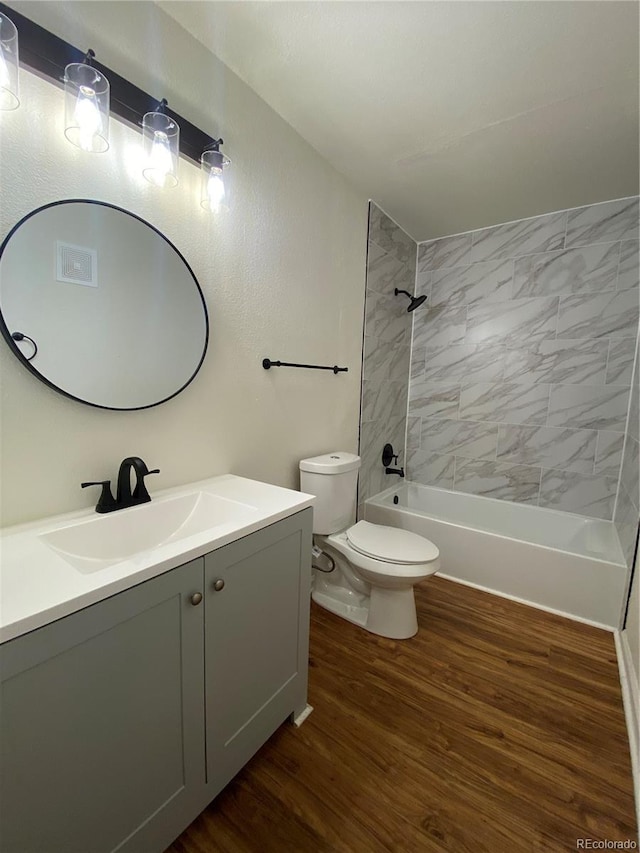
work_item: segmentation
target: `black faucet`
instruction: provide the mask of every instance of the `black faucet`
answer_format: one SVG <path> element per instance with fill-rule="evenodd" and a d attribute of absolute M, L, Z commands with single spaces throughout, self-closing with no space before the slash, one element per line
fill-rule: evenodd
<path fill-rule="evenodd" d="M 404 478 L 405 475 L 403 467 L 399 468 L 399 469 L 387 467 L 386 469 L 385 467 L 385 474 L 394 474 Z"/>
<path fill-rule="evenodd" d="M 127 457 L 121 462 L 118 474 L 116 499 L 112 494 L 110 481 L 85 482 L 81 484 L 82 488 L 99 484 L 102 488 L 101 494 L 95 509 L 99 513 L 106 513 L 148 502 L 152 499 L 147 490 L 144 479 L 147 475 L 159 473 L 159 469 L 149 470 L 145 462 L 139 457 Z M 131 468 L 136 472 L 136 483 L 132 492 L 131 488 Z"/>

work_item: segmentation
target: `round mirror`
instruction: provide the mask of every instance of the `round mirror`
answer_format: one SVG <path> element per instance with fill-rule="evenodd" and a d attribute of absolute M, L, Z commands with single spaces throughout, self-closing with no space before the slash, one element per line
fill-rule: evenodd
<path fill-rule="evenodd" d="M 191 382 L 203 362 L 208 340 L 208 317 L 203 295 L 192 270 L 176 247 L 152 226 L 134 214 L 109 204 L 90 200 L 66 200 L 46 205 L 31 212 L 12 229 L 0 247 L 0 330 L 17 358 L 34 374 L 51 387 L 76 400 L 102 408 L 125 410 L 145 408 L 162 403 L 179 393 Z"/>

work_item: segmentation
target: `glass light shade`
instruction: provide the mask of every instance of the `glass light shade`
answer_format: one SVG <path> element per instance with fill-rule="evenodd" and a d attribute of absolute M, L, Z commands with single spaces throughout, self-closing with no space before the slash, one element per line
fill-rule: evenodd
<path fill-rule="evenodd" d="M 143 176 L 152 184 L 162 187 L 172 187 L 177 185 L 178 181 L 177 175 L 179 156 L 179 127 L 175 121 L 162 112 L 149 112 L 144 115 L 142 124 L 143 130 L 144 158 Z"/>
<path fill-rule="evenodd" d="M 225 171 L 231 162 L 222 152 L 213 150 L 202 152 L 201 159 L 201 206 L 207 210 L 214 212 L 229 206 L 229 189 Z"/>
<path fill-rule="evenodd" d="M 14 110 L 20 105 L 19 94 L 19 68 L 18 45 L 18 35 L 16 27 L 8 17 L 0 12 L 0 110 Z"/>
<path fill-rule="evenodd" d="M 109 114 L 110 86 L 105 76 L 87 63 L 73 63 L 66 66 L 65 73 L 65 135 L 72 144 L 87 152 L 100 153 L 107 151 L 109 147 Z"/>

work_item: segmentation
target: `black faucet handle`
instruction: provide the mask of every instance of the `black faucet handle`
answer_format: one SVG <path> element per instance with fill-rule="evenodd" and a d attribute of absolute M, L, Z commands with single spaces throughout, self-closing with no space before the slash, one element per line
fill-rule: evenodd
<path fill-rule="evenodd" d="M 104 481 L 87 482 L 81 483 L 81 488 L 84 488 L 97 485 L 102 487 L 102 490 L 96 506 L 96 512 L 101 513 L 109 512 L 115 508 L 116 502 L 112 494 L 110 487 L 111 483 L 109 479 Z"/>
<path fill-rule="evenodd" d="M 136 502 L 147 502 L 151 500 L 149 493 L 148 493 L 144 479 L 148 475 L 160 473 L 160 469 L 140 471 L 138 477 L 132 496 Z"/>

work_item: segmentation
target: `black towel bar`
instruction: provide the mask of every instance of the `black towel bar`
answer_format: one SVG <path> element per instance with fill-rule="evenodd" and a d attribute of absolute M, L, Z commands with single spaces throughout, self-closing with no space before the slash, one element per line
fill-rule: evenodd
<path fill-rule="evenodd" d="M 340 372 L 348 372 L 348 367 L 328 366 L 312 365 L 306 364 L 290 363 L 279 361 L 274 361 L 268 358 L 264 358 L 262 361 L 262 366 L 266 371 L 272 367 L 289 367 L 324 370 L 331 370 L 336 374 Z"/>

